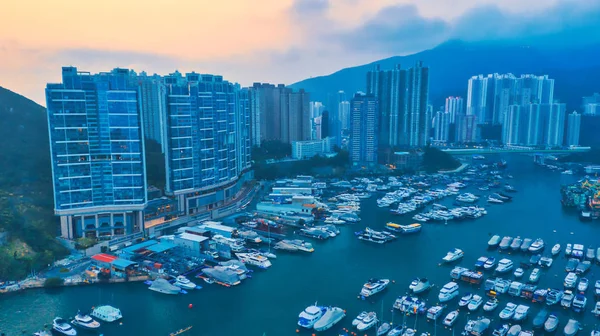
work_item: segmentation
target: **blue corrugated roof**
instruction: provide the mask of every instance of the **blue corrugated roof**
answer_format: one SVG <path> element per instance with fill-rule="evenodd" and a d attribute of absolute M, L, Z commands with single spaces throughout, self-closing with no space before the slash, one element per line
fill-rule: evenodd
<path fill-rule="evenodd" d="M 133 253 L 138 250 L 154 245 L 158 243 L 156 240 L 150 240 L 134 245 L 128 247 L 123 249 L 122 251 L 126 253 Z"/>
<path fill-rule="evenodd" d="M 110 263 L 114 266 L 121 269 L 124 269 L 132 265 L 136 264 L 137 263 L 124 259 L 123 259 L 118 258 L 113 261 Z"/>
<path fill-rule="evenodd" d="M 168 242 L 162 242 L 151 246 L 147 248 L 147 250 L 156 253 L 160 253 L 168 250 L 171 249 L 176 246 L 174 243 Z"/>

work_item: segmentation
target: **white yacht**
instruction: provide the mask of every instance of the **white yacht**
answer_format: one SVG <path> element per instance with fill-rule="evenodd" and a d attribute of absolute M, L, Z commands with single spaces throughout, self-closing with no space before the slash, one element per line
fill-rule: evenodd
<path fill-rule="evenodd" d="M 122 315 L 120 309 L 107 305 L 97 307 L 92 310 L 91 316 L 106 322 L 113 322 L 121 319 Z"/>
<path fill-rule="evenodd" d="M 473 295 L 472 299 L 470 301 L 467 306 L 470 311 L 474 311 L 478 309 L 482 304 L 483 303 L 483 299 L 481 296 L 477 295 Z"/>
<path fill-rule="evenodd" d="M 363 285 L 363 287 L 361 290 L 360 295 L 366 297 L 367 297 L 371 296 L 380 292 L 386 288 L 390 281 L 389 279 L 369 279 L 369 281 Z"/>
<path fill-rule="evenodd" d="M 77 335 L 77 331 L 65 320 L 59 317 L 58 317 L 53 320 L 53 324 L 52 329 L 57 332 L 63 335 L 72 336 Z"/>
<path fill-rule="evenodd" d="M 446 302 L 456 297 L 459 293 L 459 285 L 454 282 L 450 282 L 445 285 L 442 288 L 439 293 L 438 298 L 440 302 Z"/>
<path fill-rule="evenodd" d="M 513 268 L 514 264 L 513 263 L 510 259 L 504 258 L 498 262 L 498 265 L 495 270 L 498 273 L 504 273 L 509 271 Z"/>
<path fill-rule="evenodd" d="M 243 251 L 245 247 L 244 242 L 240 239 L 228 238 L 221 235 L 216 235 L 212 237 L 212 240 L 220 244 L 229 246 L 233 252 L 241 252 Z"/>
<path fill-rule="evenodd" d="M 473 297 L 473 294 L 469 293 L 466 293 L 459 301 L 458 305 L 461 307 L 467 306 Z"/>
<path fill-rule="evenodd" d="M 356 326 L 363 321 L 363 319 L 367 317 L 368 313 L 366 311 L 362 311 L 352 322 L 352 326 Z"/>
<path fill-rule="evenodd" d="M 532 271 L 532 272 L 529 277 L 529 282 L 534 283 L 535 283 L 539 280 L 541 273 L 540 274 L 540 269 L 536 268 L 535 267 Z"/>
<path fill-rule="evenodd" d="M 559 244 L 555 244 L 552 249 L 551 252 L 552 255 L 558 255 L 556 254 L 560 253 L 561 249 L 561 245 Z"/>
<path fill-rule="evenodd" d="M 514 271 L 513 275 L 516 277 L 514 278 L 520 278 L 524 275 L 524 271 L 523 268 L 518 268 Z"/>
<path fill-rule="evenodd" d="M 338 323 L 339 321 L 345 317 L 345 311 L 338 307 L 329 307 L 322 317 L 315 322 L 313 328 L 317 331 L 322 331 L 330 329 L 334 325 Z"/>
<path fill-rule="evenodd" d="M 508 302 L 505 308 L 499 313 L 499 317 L 504 320 L 506 320 L 512 318 L 515 313 L 515 311 L 517 307 L 517 305 L 511 302 Z"/>
<path fill-rule="evenodd" d="M 540 238 L 539 238 L 535 240 L 529 248 L 529 252 L 536 253 L 542 250 L 545 246 L 544 241 Z"/>
<path fill-rule="evenodd" d="M 94 330 L 99 328 L 100 327 L 100 323 L 91 318 L 88 314 L 82 314 L 79 310 L 77 314 L 71 322 L 73 324 L 86 329 Z"/>
<path fill-rule="evenodd" d="M 375 312 L 369 312 L 365 318 L 356 326 L 359 331 L 364 331 L 369 329 L 376 325 L 378 321 L 377 316 Z"/>
<path fill-rule="evenodd" d="M 318 320 L 322 317 L 327 310 L 327 308 L 318 306 L 316 302 L 315 304 L 307 307 L 299 314 L 298 325 L 305 328 L 309 329 L 313 327 Z"/>
<path fill-rule="evenodd" d="M 523 320 L 527 317 L 530 307 L 525 305 L 518 305 L 515 311 L 513 318 L 515 321 L 519 321 Z"/>
<path fill-rule="evenodd" d="M 568 273 L 564 280 L 564 287 L 567 288 L 574 288 L 577 282 L 578 278 L 576 274 L 577 273 L 571 272 L 569 273 Z"/>
<path fill-rule="evenodd" d="M 159 279 L 154 280 L 150 286 L 149 289 L 156 292 L 165 294 L 174 295 L 178 294 L 181 292 L 181 288 L 178 287 L 173 285 L 166 280 L 161 278 L 157 278 Z"/>
<path fill-rule="evenodd" d="M 497 308 L 498 304 L 498 300 L 495 298 L 493 298 L 487 301 L 486 302 L 483 308 L 484 311 L 492 311 Z"/>
<path fill-rule="evenodd" d="M 237 258 L 242 262 L 246 264 L 252 265 L 263 269 L 267 269 L 268 268 L 272 265 L 268 258 L 264 256 L 257 253 L 236 253 Z"/>
<path fill-rule="evenodd" d="M 444 318 L 443 324 L 450 327 L 454 324 L 459 315 L 459 311 L 457 310 L 455 310 L 446 315 L 445 320 Z"/>
<path fill-rule="evenodd" d="M 183 289 L 194 289 L 197 287 L 196 284 L 191 281 L 184 276 L 182 275 L 178 275 L 175 282 L 174 285 Z"/>
<path fill-rule="evenodd" d="M 455 261 L 463 257 L 464 256 L 464 252 L 461 249 L 455 248 L 452 250 L 450 250 L 447 254 L 442 260 L 447 263 Z"/>

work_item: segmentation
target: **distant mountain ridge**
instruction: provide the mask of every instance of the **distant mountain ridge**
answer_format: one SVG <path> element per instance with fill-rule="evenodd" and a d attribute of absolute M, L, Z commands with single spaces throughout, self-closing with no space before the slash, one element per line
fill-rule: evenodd
<path fill-rule="evenodd" d="M 311 100 L 328 103 L 328 94 L 333 94 L 341 90 L 345 91 L 349 97 L 356 91 L 364 91 L 366 87 L 366 73 L 378 64 L 384 69 L 391 69 L 399 63 L 404 69 L 410 67 L 418 61 L 423 61 L 430 69 L 430 101 L 436 108 L 442 105 L 446 96 L 461 96 L 466 98 L 468 80 L 472 75 L 495 73 L 502 73 L 548 75 L 555 80 L 554 98 L 566 103 L 569 110 L 578 109 L 583 96 L 600 91 L 600 63 L 600 45 L 591 45 L 568 48 L 559 48 L 517 45 L 504 43 L 449 41 L 434 48 L 410 55 L 390 57 L 367 64 L 343 69 L 329 75 L 311 78 L 289 85 L 295 89 L 303 88 L 311 93 Z"/>

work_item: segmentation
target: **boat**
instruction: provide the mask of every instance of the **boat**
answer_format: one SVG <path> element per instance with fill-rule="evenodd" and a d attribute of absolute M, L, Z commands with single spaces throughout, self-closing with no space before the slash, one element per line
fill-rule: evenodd
<path fill-rule="evenodd" d="M 536 254 L 532 255 L 529 261 L 530 264 L 533 265 L 537 265 L 541 259 L 541 254 Z"/>
<path fill-rule="evenodd" d="M 470 301 L 467 306 L 470 311 L 474 311 L 478 309 L 482 304 L 483 303 L 483 299 L 481 296 L 477 295 L 473 295 L 472 299 Z"/>
<path fill-rule="evenodd" d="M 598 247 L 596 251 L 596 260 L 599 264 L 600 262 L 600 247 Z"/>
<path fill-rule="evenodd" d="M 445 285 L 442 288 L 439 293 L 438 298 L 440 302 L 445 302 L 450 300 L 456 297 L 459 293 L 459 285 L 454 282 L 450 282 Z"/>
<path fill-rule="evenodd" d="M 398 298 L 395 302 L 393 306 L 394 308 L 399 310 L 402 312 L 409 314 L 420 314 L 426 312 L 426 303 L 418 298 L 414 297 L 403 296 Z"/>
<path fill-rule="evenodd" d="M 360 292 L 360 295 L 364 297 L 368 297 L 378 293 L 382 291 L 387 287 L 391 280 L 387 279 L 369 279 L 368 282 L 363 285 L 363 287 Z"/>
<path fill-rule="evenodd" d="M 498 262 L 498 266 L 496 267 L 495 272 L 500 273 L 505 273 L 509 271 L 513 268 L 514 264 L 513 263 L 510 259 L 504 258 Z"/>
<path fill-rule="evenodd" d="M 519 321 L 523 320 L 527 317 L 530 307 L 525 305 L 518 305 L 515 311 L 513 318 L 515 321 Z"/>
<path fill-rule="evenodd" d="M 522 243 L 520 248 L 522 252 L 524 252 L 528 251 L 528 250 L 531 245 L 533 241 L 531 238 L 525 238 Z"/>
<path fill-rule="evenodd" d="M 567 262 L 565 269 L 566 272 L 574 272 L 579 264 L 579 260 L 575 258 L 570 258 Z"/>
<path fill-rule="evenodd" d="M 544 324 L 547 319 L 549 315 L 549 312 L 545 309 L 541 309 L 536 315 L 533 320 L 533 328 L 538 329 L 539 329 L 543 328 Z"/>
<path fill-rule="evenodd" d="M 358 239 L 375 243 L 382 244 L 387 242 L 396 238 L 397 237 L 387 232 L 381 232 L 373 230 L 367 227 L 364 231 L 355 232 L 355 234 L 358 238 Z"/>
<path fill-rule="evenodd" d="M 182 289 L 174 285 L 173 285 L 166 280 L 161 278 L 157 278 L 159 279 L 154 280 L 150 286 L 149 289 L 156 292 L 165 294 L 174 295 L 178 294 L 180 293 Z"/>
<path fill-rule="evenodd" d="M 592 314 L 597 317 L 599 317 L 600 315 L 600 300 L 598 303 L 597 301 L 593 310 L 592 309 Z"/>
<path fill-rule="evenodd" d="M 488 247 L 494 247 L 498 246 L 501 240 L 501 237 L 498 235 L 493 235 L 488 242 Z"/>
<path fill-rule="evenodd" d="M 495 257 L 491 257 L 487 259 L 483 267 L 485 268 L 483 269 L 490 269 L 494 267 L 495 267 L 496 263 L 496 259 Z"/>
<path fill-rule="evenodd" d="M 515 250 L 519 250 L 523 241 L 523 239 L 519 237 L 515 237 L 513 241 L 510 246 L 511 249 L 517 251 Z"/>
<path fill-rule="evenodd" d="M 496 298 L 493 298 L 489 300 L 484 304 L 483 309 L 485 311 L 491 311 L 495 310 L 498 306 L 499 302 Z"/>
<path fill-rule="evenodd" d="M 398 326 L 392 329 L 388 332 L 387 336 L 401 336 L 404 330 L 404 327 L 401 325 Z M 344 335 L 347 336 L 349 335 Z"/>
<path fill-rule="evenodd" d="M 539 269 L 538 268 L 534 268 L 532 271 L 532 272 L 529 277 L 529 282 L 531 283 L 535 283 L 539 280 L 541 273 Z"/>
<path fill-rule="evenodd" d="M 536 253 L 544 249 L 545 245 L 543 239 L 539 238 L 535 240 L 529 248 L 529 252 Z"/>
<path fill-rule="evenodd" d="M 490 324 L 491 321 L 487 318 L 478 318 L 477 320 L 473 320 L 469 321 L 465 327 L 465 332 L 468 334 L 475 336 L 479 336 L 483 335 L 488 328 Z"/>
<path fill-rule="evenodd" d="M 490 279 L 486 279 L 484 283 L 484 291 L 486 292 L 491 291 L 495 289 L 496 283 L 498 279 L 494 279 L 488 278 Z"/>
<path fill-rule="evenodd" d="M 565 336 L 573 336 L 577 334 L 577 333 L 581 328 L 580 324 L 577 320 L 571 319 L 569 319 L 569 320 L 565 326 L 563 331 Z"/>
<path fill-rule="evenodd" d="M 438 319 L 442 312 L 444 308 L 444 306 L 438 305 L 439 306 L 434 306 L 428 309 L 427 312 L 427 316 L 426 314 L 427 319 L 436 320 Z"/>
<path fill-rule="evenodd" d="M 594 248 L 590 247 L 588 247 L 586 254 L 586 259 L 592 260 L 595 259 L 596 255 Z"/>
<path fill-rule="evenodd" d="M 445 326 L 452 327 L 456 321 L 459 315 L 459 311 L 458 310 L 454 310 L 447 314 L 445 318 L 444 319 L 443 323 Z"/>
<path fill-rule="evenodd" d="M 508 292 L 508 294 L 512 296 L 519 297 L 521 294 L 522 289 L 524 286 L 522 283 L 515 281 L 511 283 Z"/>
<path fill-rule="evenodd" d="M 596 297 L 600 297 L 600 280 L 596 280 L 595 284 L 594 288 L 595 286 L 595 295 Z"/>
<path fill-rule="evenodd" d="M 376 334 L 378 336 L 382 336 L 389 332 L 391 328 L 391 325 L 388 323 L 382 323 L 378 328 Z"/>
<path fill-rule="evenodd" d="M 318 306 L 316 302 L 314 305 L 309 306 L 302 311 L 299 315 L 298 321 L 298 325 L 304 328 L 311 329 L 319 319 L 321 319 L 328 310 L 328 308 Z"/>
<path fill-rule="evenodd" d="M 517 324 L 518 325 L 515 325 L 511 326 L 507 334 L 507 336 L 518 336 L 520 334 L 521 330 L 521 326 Z"/>
<path fill-rule="evenodd" d="M 402 335 L 403 336 L 414 336 L 416 335 L 416 331 L 410 328 L 406 329 Z"/>
<path fill-rule="evenodd" d="M 174 285 L 183 289 L 194 289 L 198 286 L 184 276 L 183 275 L 179 275 L 178 277 L 177 275 Z"/>
<path fill-rule="evenodd" d="M 364 331 L 369 329 L 376 325 L 378 321 L 377 317 L 375 312 L 369 312 L 366 317 L 356 326 L 358 331 Z"/>
<path fill-rule="evenodd" d="M 534 332 L 533 331 L 523 330 L 519 333 L 519 335 L 517 336 L 534 336 Z"/>
<path fill-rule="evenodd" d="M 483 267 L 488 259 L 488 257 L 483 256 L 479 258 L 478 258 L 474 265 L 476 269 L 477 268 L 483 268 Z"/>
<path fill-rule="evenodd" d="M 575 272 L 572 272 L 568 273 L 564 280 L 564 287 L 567 288 L 574 288 L 577 282 L 578 278 L 578 277 Z"/>
<path fill-rule="evenodd" d="M 508 324 L 504 324 L 494 329 L 492 336 L 506 336 L 509 330 L 509 326 Z"/>
<path fill-rule="evenodd" d="M 457 266 L 453 268 L 450 273 L 450 277 L 457 280 L 461 278 L 462 274 L 463 274 L 469 271 L 469 269 L 459 266 Z"/>
<path fill-rule="evenodd" d="M 573 300 L 572 305 L 573 310 L 576 312 L 583 312 L 587 303 L 587 298 L 582 294 L 577 294 Z"/>
<path fill-rule="evenodd" d="M 65 320 L 59 317 L 56 317 L 53 321 L 52 329 L 58 333 L 63 335 L 72 336 L 77 335 L 77 331 Z"/>
<path fill-rule="evenodd" d="M 575 297 L 571 290 L 565 290 L 564 293 L 563 297 L 561 301 L 561 306 L 566 308 L 570 308 Z"/>
<path fill-rule="evenodd" d="M 369 314 L 365 311 L 362 311 L 352 322 L 352 326 L 357 326 L 358 324 L 362 322 L 362 320 Z"/>
<path fill-rule="evenodd" d="M 446 256 L 442 258 L 443 262 L 448 263 L 455 261 L 463 257 L 464 256 L 464 252 L 461 249 L 455 248 L 454 249 L 448 252 Z"/>
<path fill-rule="evenodd" d="M 564 292 L 560 290 L 556 289 L 550 289 L 548 292 L 546 299 L 546 304 L 549 305 L 553 305 L 559 303 L 562 299 L 564 295 Z"/>
<path fill-rule="evenodd" d="M 386 224 L 386 229 L 391 231 L 398 232 L 404 234 L 416 233 L 421 231 L 422 227 L 422 225 L 418 223 L 415 223 L 407 225 L 402 225 L 389 222 L 389 223 Z"/>
<path fill-rule="evenodd" d="M 515 277 L 516 278 L 520 278 L 524 275 L 524 271 L 522 267 L 521 269 L 520 267 L 516 269 L 513 274 Z"/>
<path fill-rule="evenodd" d="M 573 244 L 573 250 L 571 254 L 573 257 L 583 259 L 584 255 L 584 245 L 580 244 Z"/>
<path fill-rule="evenodd" d="M 496 198 L 495 198 L 490 195 L 490 197 L 489 195 L 487 201 L 488 203 L 499 204 L 503 204 L 504 202 L 503 200 Z"/>
<path fill-rule="evenodd" d="M 31 335 L 36 336 L 52 336 L 52 333 L 45 330 L 40 330 L 35 332 Z"/>
<path fill-rule="evenodd" d="M 517 190 L 512 186 L 508 184 L 506 184 L 504 188 L 505 191 L 510 192 L 516 192 Z"/>
<path fill-rule="evenodd" d="M 514 316 L 517 305 L 511 302 L 508 302 L 506 306 L 502 310 L 499 314 L 499 317 L 504 320 L 510 319 Z"/>
<path fill-rule="evenodd" d="M 338 307 L 330 307 L 326 309 L 326 312 L 322 316 L 322 317 L 315 322 L 313 327 L 315 331 L 322 331 L 330 329 L 333 326 L 343 319 L 346 315 L 344 310 Z"/>
<path fill-rule="evenodd" d="M 551 332 L 555 331 L 559 323 L 559 320 L 557 316 L 553 314 L 550 314 L 544 324 L 544 330 L 547 332 Z"/>
<path fill-rule="evenodd" d="M 511 283 L 509 280 L 497 279 L 496 284 L 494 290 L 498 293 L 503 293 L 501 294 L 507 293 L 510 287 Z"/>
<path fill-rule="evenodd" d="M 579 281 L 577 288 L 578 292 L 583 293 L 585 293 L 588 288 L 589 284 L 589 280 L 586 278 L 581 278 Z"/>
<path fill-rule="evenodd" d="M 549 268 L 553 263 L 553 259 L 549 257 L 541 257 L 539 261 L 538 260 L 538 265 L 542 267 Z"/>
<path fill-rule="evenodd" d="M 283 240 L 278 243 L 284 243 L 288 244 L 292 246 L 296 249 L 300 251 L 309 252 L 314 252 L 314 249 L 311 243 L 299 239 L 295 239 L 293 240 Z"/>
<path fill-rule="evenodd" d="M 418 294 L 423 292 L 427 290 L 431 287 L 431 285 L 428 280 L 429 279 L 423 278 L 420 279 L 419 278 L 415 286 L 412 286 L 412 283 L 411 285 L 413 293 Z"/>
<path fill-rule="evenodd" d="M 80 327 L 86 329 L 94 330 L 99 328 L 100 327 L 100 323 L 91 318 L 88 314 L 82 314 L 79 310 L 77 314 L 71 322 L 72 324 Z"/>
<path fill-rule="evenodd" d="M 513 238 L 509 236 L 504 236 L 506 237 L 503 237 L 499 245 L 499 247 L 501 250 L 505 250 L 509 248 L 513 240 Z"/>
<path fill-rule="evenodd" d="M 600 336 L 600 329 L 597 328 L 599 327 L 595 327 L 595 329 L 591 331 L 590 335 L 593 336 Z"/>
<path fill-rule="evenodd" d="M 470 293 L 466 293 L 463 297 L 462 296 L 458 304 L 460 308 L 468 305 L 471 300 L 473 296 L 474 295 Z"/>
<path fill-rule="evenodd" d="M 566 256 L 570 256 L 572 253 L 572 244 L 568 244 L 566 245 L 565 254 Z"/>
<path fill-rule="evenodd" d="M 269 259 L 264 256 L 257 253 L 236 253 L 236 257 L 242 262 L 245 264 L 255 266 L 260 268 L 265 269 L 269 268 L 272 265 Z"/>
<path fill-rule="evenodd" d="M 91 315 L 93 317 L 105 322 L 114 322 L 121 319 L 122 315 L 120 309 L 107 305 L 97 307 L 93 308 Z"/>
<path fill-rule="evenodd" d="M 560 253 L 561 249 L 561 245 L 559 244 L 555 244 L 552 248 L 551 252 L 553 256 L 554 256 Z"/>
<path fill-rule="evenodd" d="M 204 279 L 202 280 L 209 284 L 211 284 L 215 283 L 215 280 L 211 278 L 207 277 L 203 277 L 202 279 Z"/>

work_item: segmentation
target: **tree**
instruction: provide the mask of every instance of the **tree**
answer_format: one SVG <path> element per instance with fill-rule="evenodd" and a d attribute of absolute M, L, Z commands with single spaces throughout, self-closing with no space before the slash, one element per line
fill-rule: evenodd
<path fill-rule="evenodd" d="M 430 146 L 426 146 L 424 151 L 422 164 L 424 169 L 428 172 L 436 172 L 442 170 L 450 170 L 458 168 L 460 166 L 460 162 L 452 157 L 451 155 L 436 148 Z"/>
<path fill-rule="evenodd" d="M 64 284 L 64 280 L 62 278 L 56 277 L 49 277 L 51 278 L 47 278 L 44 283 L 44 287 L 51 288 L 55 287 L 59 287 L 63 285 Z"/>

